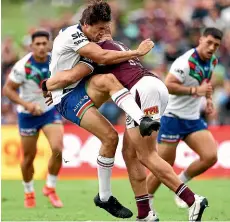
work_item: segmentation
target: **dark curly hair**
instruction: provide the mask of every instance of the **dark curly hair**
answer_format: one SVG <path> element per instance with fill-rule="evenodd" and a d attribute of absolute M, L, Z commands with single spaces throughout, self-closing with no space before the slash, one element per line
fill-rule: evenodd
<path fill-rule="evenodd" d="M 89 25 L 93 25 L 98 23 L 99 22 L 110 22 L 111 20 L 111 9 L 108 3 L 102 0 L 91 0 L 87 8 L 83 11 L 82 16 L 80 20 L 81 25 L 87 24 Z"/>
<path fill-rule="evenodd" d="M 209 27 L 205 29 L 203 33 L 203 36 L 208 37 L 206 36 L 210 35 L 217 39 L 222 40 L 223 34 L 224 33 L 220 30 L 214 27 Z"/>

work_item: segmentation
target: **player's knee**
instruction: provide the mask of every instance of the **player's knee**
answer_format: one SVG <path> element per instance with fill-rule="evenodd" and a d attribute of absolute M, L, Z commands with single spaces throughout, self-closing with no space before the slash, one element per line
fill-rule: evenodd
<path fill-rule="evenodd" d="M 103 81 L 107 86 L 108 87 L 111 89 L 119 89 L 123 88 L 123 87 L 117 79 L 113 74 L 106 74 L 105 76 L 104 74 L 104 79 Z"/>
<path fill-rule="evenodd" d="M 148 166 L 149 158 L 148 156 L 144 155 L 140 152 L 137 152 L 137 157 L 140 162 L 145 166 L 147 167 Z"/>
<path fill-rule="evenodd" d="M 104 138 L 102 142 L 105 147 L 109 147 L 111 150 L 112 148 L 116 150 L 117 144 L 118 146 L 118 133 L 114 130 L 110 130 L 107 134 L 105 138 Z"/>
<path fill-rule="evenodd" d="M 26 152 L 28 153 L 24 153 L 24 155 L 22 164 L 26 167 L 28 167 L 32 165 L 35 158 L 36 154 L 34 151 L 33 153 L 31 152 L 32 153 Z"/>
<path fill-rule="evenodd" d="M 218 159 L 216 151 L 215 153 L 209 154 L 209 155 L 205 157 L 205 162 L 208 168 L 209 167 L 210 167 L 214 165 L 217 161 Z"/>
<path fill-rule="evenodd" d="M 61 159 L 62 161 L 62 155 L 63 145 L 61 140 L 59 143 L 56 143 L 51 146 L 52 151 L 52 155 L 57 159 Z"/>

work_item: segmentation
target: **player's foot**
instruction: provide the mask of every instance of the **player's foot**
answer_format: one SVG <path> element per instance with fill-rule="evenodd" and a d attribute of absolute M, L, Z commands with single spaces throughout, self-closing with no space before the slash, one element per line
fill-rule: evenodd
<path fill-rule="evenodd" d="M 55 188 L 50 188 L 46 186 L 43 189 L 43 193 L 45 197 L 46 195 L 49 199 L 49 200 L 54 207 L 57 208 L 61 208 L 63 207 L 63 203 L 62 202 L 56 193 Z"/>
<path fill-rule="evenodd" d="M 180 208 L 188 208 L 188 205 L 181 199 L 176 195 L 175 196 L 175 201 L 176 205 Z"/>
<path fill-rule="evenodd" d="M 29 193 L 25 193 L 25 195 L 24 204 L 25 208 L 34 208 L 36 206 L 35 193 L 33 192 Z"/>
<path fill-rule="evenodd" d="M 140 123 L 139 129 L 140 131 L 140 135 L 141 133 L 142 137 L 146 136 L 150 136 L 153 131 L 158 131 L 160 127 L 160 123 L 156 121 L 151 119 L 150 117 L 146 116 L 147 117 L 143 117 Z"/>
<path fill-rule="evenodd" d="M 189 209 L 189 221 L 201 221 L 202 216 L 204 211 L 207 206 L 208 208 L 208 201 L 205 197 L 199 196 L 195 194 L 195 201 L 191 207 Z"/>
<path fill-rule="evenodd" d="M 108 212 L 115 217 L 120 218 L 129 218 L 133 216 L 133 213 L 128 209 L 121 205 L 115 197 L 111 196 L 107 202 L 102 202 L 100 199 L 99 194 L 97 194 L 97 195 L 94 199 L 94 201 L 95 205 L 101 208 L 102 208 Z"/>
<path fill-rule="evenodd" d="M 137 218 L 136 221 L 140 221 L 151 222 L 155 222 L 159 221 L 159 219 L 156 214 L 152 211 L 149 211 L 149 213 L 147 217 L 142 219 Z"/>

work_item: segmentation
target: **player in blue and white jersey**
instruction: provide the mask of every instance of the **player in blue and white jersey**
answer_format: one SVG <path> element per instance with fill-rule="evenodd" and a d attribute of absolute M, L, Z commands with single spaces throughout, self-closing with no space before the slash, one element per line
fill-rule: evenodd
<path fill-rule="evenodd" d="M 220 46 L 223 33 L 215 28 L 210 28 L 205 29 L 200 39 L 199 45 L 197 47 L 190 50 L 175 60 L 170 69 L 165 81 L 170 93 L 169 102 L 164 115 L 161 119 L 161 125 L 158 136 L 158 151 L 160 156 L 172 165 L 174 164 L 177 146 L 180 140 L 183 140 L 194 152 L 198 154 L 199 158 L 190 164 L 186 170 L 181 172 L 179 176 L 181 180 L 185 183 L 206 171 L 216 163 L 217 159 L 217 145 L 211 133 L 207 129 L 206 123 L 200 118 L 201 98 L 205 95 L 207 102 L 206 113 L 210 115 L 213 111 L 212 94 L 212 89 L 211 80 L 213 71 L 217 63 L 217 59 L 214 54 Z M 148 188 L 150 193 L 154 193 L 161 183 L 151 174 L 148 179 Z M 176 202 L 179 207 L 187 207 L 187 205 L 178 198 L 176 197 Z"/>
<path fill-rule="evenodd" d="M 32 36 L 32 45 L 31 43 L 32 52 L 26 55 L 15 64 L 3 89 L 4 94 L 13 102 L 17 104 L 18 122 L 23 153 L 23 159 L 21 166 L 25 196 L 24 204 L 26 208 L 33 208 L 36 204 L 33 182 L 34 169 L 33 164 L 36 154 L 37 141 L 39 136 L 39 131 L 42 130 L 48 140 L 52 150 L 52 155 L 48 164 L 48 173 L 46 185 L 43 189 L 43 194 L 49 198 L 54 207 L 62 207 L 63 205 L 56 193 L 55 189 L 58 175 L 62 162 L 63 134 L 62 117 L 56 110 L 54 106 L 47 106 L 43 97 L 41 87 L 42 80 L 49 78 L 49 70 L 50 54 L 48 53 L 49 45 L 49 33 L 42 31 L 37 31 Z"/>
<path fill-rule="evenodd" d="M 100 64 L 114 64 L 144 55 L 150 51 L 154 45 L 151 40 L 146 40 L 140 44 L 137 50 L 131 51 L 124 51 L 104 50 L 96 44 L 88 40 L 90 39 L 96 41 L 103 35 L 111 20 L 111 10 L 107 2 L 101 1 L 95 1 L 95 3 L 89 5 L 83 13 L 79 24 L 74 25 L 60 31 L 53 44 L 52 57 L 50 67 L 51 77 L 55 76 L 58 72 L 72 69 L 77 64 L 91 74 L 94 68 L 86 60 L 91 60 Z M 52 91 L 53 102 L 58 111 L 67 119 L 87 130 L 92 133 L 100 139 L 102 144 L 97 161 L 98 165 L 99 193 L 94 200 L 96 205 L 106 210 L 114 216 L 122 218 L 127 218 L 132 216 L 132 212 L 120 204 L 116 198 L 112 196 L 110 181 L 112 169 L 114 162 L 114 158 L 118 141 L 118 137 L 117 133 L 111 124 L 99 113 L 91 99 L 86 92 L 86 79 L 84 78 L 64 88 Z M 150 135 L 153 130 L 152 126 L 155 122 L 150 118 L 145 116 L 144 114 L 136 103 L 134 98 L 127 89 L 122 86 L 111 73 L 97 80 L 103 82 L 105 87 L 116 104 L 132 117 L 136 121 L 143 136 Z M 82 55 L 87 59 L 80 60 Z M 45 90 L 46 81 L 43 85 Z M 91 73 L 87 71 L 90 69 Z"/>

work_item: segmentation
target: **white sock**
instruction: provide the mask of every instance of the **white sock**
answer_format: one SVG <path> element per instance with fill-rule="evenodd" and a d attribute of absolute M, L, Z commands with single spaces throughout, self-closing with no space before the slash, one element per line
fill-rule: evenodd
<path fill-rule="evenodd" d="M 140 121 L 144 115 L 144 114 L 139 107 L 136 102 L 134 98 L 131 93 L 130 93 L 128 89 L 125 88 L 113 94 L 111 98 L 117 105 L 119 107 L 122 109 L 138 123 L 136 124 L 140 124 Z"/>
<path fill-rule="evenodd" d="M 155 214 L 154 205 L 154 196 L 151 194 L 149 194 L 149 206 L 152 212 L 153 211 Z"/>
<path fill-rule="evenodd" d="M 25 193 L 29 193 L 34 192 L 33 180 L 29 181 L 31 182 L 25 182 L 23 181 L 22 183 L 24 187 L 24 191 Z"/>
<path fill-rule="evenodd" d="M 192 179 L 184 173 L 186 172 L 184 171 L 182 171 L 179 175 L 179 179 L 184 183 L 186 183 L 190 180 Z"/>
<path fill-rule="evenodd" d="M 47 187 L 51 188 L 55 188 L 56 186 L 57 180 L 57 176 L 49 174 L 48 173 L 46 183 Z"/>
<path fill-rule="evenodd" d="M 106 202 L 112 194 L 111 187 L 111 179 L 112 169 L 114 162 L 114 158 L 110 158 L 104 157 L 99 155 L 97 159 L 98 167 L 98 174 L 99 188 L 99 192 L 100 200 Z"/>

